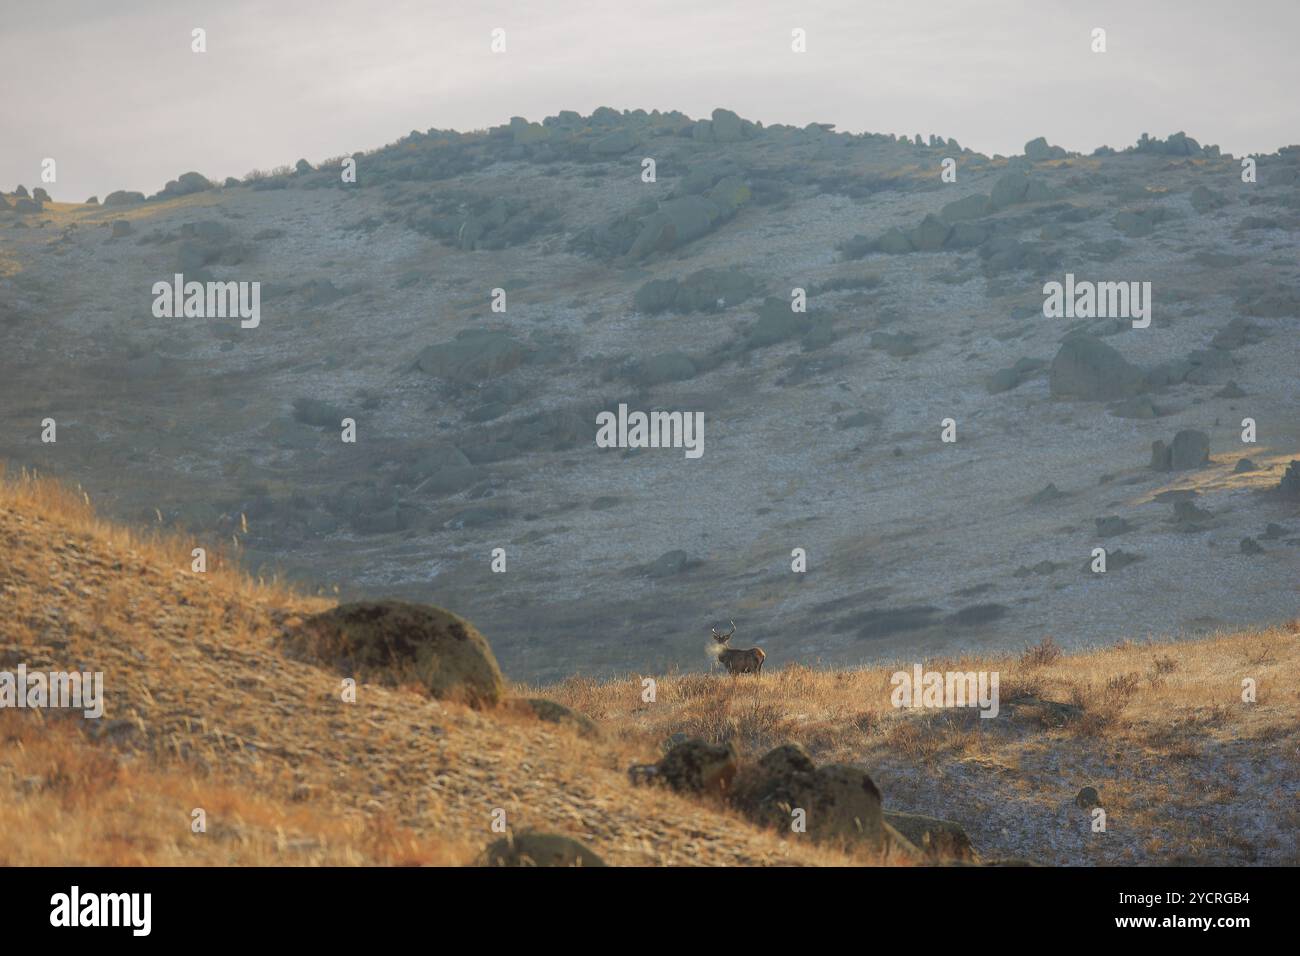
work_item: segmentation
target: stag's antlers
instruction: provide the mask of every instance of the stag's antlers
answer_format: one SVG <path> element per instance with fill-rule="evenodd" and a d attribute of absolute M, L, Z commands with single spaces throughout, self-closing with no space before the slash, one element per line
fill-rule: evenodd
<path fill-rule="evenodd" d="M 725 644 L 736 633 L 736 626 L 733 619 L 730 623 L 731 630 L 725 635 L 720 633 L 716 627 L 711 627 L 712 638 L 719 643 Z"/>

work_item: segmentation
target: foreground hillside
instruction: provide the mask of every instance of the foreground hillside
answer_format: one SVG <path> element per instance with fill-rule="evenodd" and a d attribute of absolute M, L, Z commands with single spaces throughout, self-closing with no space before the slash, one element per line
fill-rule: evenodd
<path fill-rule="evenodd" d="M 1019 658 L 928 662 L 927 667 L 1001 671 L 1002 714 L 992 721 L 954 710 L 920 716 L 889 707 L 889 669 L 842 671 L 789 666 L 747 679 L 701 674 L 659 675 L 655 704 L 643 702 L 640 676 L 601 682 L 576 679 L 537 692 L 596 720 L 596 736 L 499 707 L 477 710 L 431 699 L 412 688 L 360 684 L 356 704 L 341 701 L 337 673 L 284 656 L 281 638 L 298 621 L 331 605 L 224 569 L 215 554 L 205 575 L 190 572 L 189 544 L 135 534 L 95 519 L 86 500 L 47 481 L 12 475 L 0 487 L 0 668 L 103 670 L 105 715 L 98 721 L 56 711 L 0 710 L 0 864 L 466 864 L 481 858 L 498 807 L 515 830 L 535 828 L 578 838 L 610 864 L 720 865 L 909 863 L 916 857 L 765 833 L 713 798 L 630 784 L 627 767 L 659 759 L 665 739 L 677 735 L 733 744 L 744 768 L 773 745 L 799 742 L 818 763 L 858 764 L 882 791 L 885 809 L 944 817 L 966 830 L 981 861 L 1015 857 L 1043 863 L 1295 863 L 1300 654 L 1295 626 L 1183 642 L 1134 644 L 1058 658 L 1047 643 Z M 1074 795 L 1094 786 L 1109 817 L 1106 834 L 1092 834 Z M 1258 703 L 1240 702 L 1244 677 L 1257 681 Z M 206 811 L 207 833 L 190 832 L 195 808 Z"/>

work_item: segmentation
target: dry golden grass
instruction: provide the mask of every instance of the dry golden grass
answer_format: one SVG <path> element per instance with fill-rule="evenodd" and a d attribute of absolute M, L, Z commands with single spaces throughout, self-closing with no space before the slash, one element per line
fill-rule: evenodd
<path fill-rule="evenodd" d="M 0 864 L 150 864 L 469 864 L 492 839 L 491 813 L 501 807 L 513 829 L 532 827 L 577 836 L 611 863 L 627 865 L 844 865 L 882 862 L 860 851 L 813 846 L 750 826 L 722 805 L 628 783 L 627 766 L 658 759 L 664 739 L 679 733 L 733 743 L 745 760 L 786 741 L 799 741 L 820 761 L 861 763 L 881 788 L 887 808 L 953 819 L 967 829 L 984 858 L 1016 856 L 1047 863 L 1204 862 L 1295 863 L 1300 624 L 1184 642 L 1131 643 L 1081 654 L 1063 654 L 1049 641 L 1017 655 L 927 661 L 928 670 L 998 670 L 1003 716 L 984 721 L 969 710 L 904 712 L 890 706 L 890 667 L 830 671 L 792 665 L 752 677 L 680 672 L 659 676 L 655 703 L 643 703 L 641 679 L 574 678 L 552 687 L 517 691 L 560 701 L 602 723 L 601 741 L 509 711 L 477 712 L 406 690 L 363 685 L 354 705 L 341 701 L 339 674 L 285 658 L 278 642 L 295 621 L 330 605 L 274 581 L 253 581 L 211 549 L 207 574 L 191 573 L 190 543 L 158 531 L 134 531 L 97 519 L 84 495 L 45 479 L 22 473 L 0 481 L 0 669 L 80 669 L 105 672 L 105 715 L 99 722 L 62 711 L 0 710 Z M 1092 834 L 1073 797 L 1083 785 L 1097 786 L 1109 819 L 1106 834 Z M 1258 703 L 1240 700 L 1245 676 L 1258 682 Z M 194 808 L 206 811 L 207 833 L 190 832 Z M 1075 708 L 1011 706 L 1026 696 Z"/>
<path fill-rule="evenodd" d="M 820 671 L 794 664 L 755 676 L 680 674 L 659 677 L 656 703 L 642 703 L 640 677 L 601 682 L 579 677 L 539 691 L 616 729 L 626 741 L 663 740 L 678 732 L 733 743 L 749 759 L 787 740 L 803 744 L 817 761 L 864 764 L 881 788 L 887 809 L 925 813 L 962 822 L 984 855 L 1016 855 L 1049 862 L 1300 862 L 1294 841 L 1300 818 L 1295 797 L 1300 785 L 1300 623 L 1216 636 L 1191 641 L 1135 642 L 1067 655 L 1049 639 L 1019 655 L 926 660 L 926 670 L 1000 673 L 1000 717 L 983 720 L 970 710 L 910 711 L 892 707 L 890 677 L 900 666 Z M 1070 815 L 1076 793 L 1088 785 L 1098 787 L 1107 813 L 1107 833 L 1091 839 L 1086 814 Z M 1075 707 L 1077 712 L 1030 706 L 1009 706 L 1023 695 Z M 1242 702 L 1244 678 L 1257 682 L 1257 703 Z"/>
<path fill-rule="evenodd" d="M 408 691 L 362 684 L 356 704 L 342 701 L 340 675 L 284 657 L 278 645 L 284 632 L 304 615 L 330 606 L 275 582 L 257 582 L 210 555 L 207 574 L 191 573 L 190 543 L 159 532 L 135 532 L 97 519 L 84 496 L 43 478 L 21 473 L 0 483 L 0 668 L 104 671 L 106 713 L 97 721 L 69 711 L 0 710 L 0 863 L 28 865 L 301 864 L 455 865 L 472 863 L 492 839 L 492 811 L 503 808 L 513 829 L 536 828 L 577 836 L 612 864 L 827 865 L 876 861 L 785 841 L 742 822 L 725 809 L 654 788 L 631 788 L 625 769 L 641 753 L 619 741 L 589 742 L 572 730 L 503 710 L 484 714 Z M 193 809 L 206 812 L 207 833 L 190 832 Z"/>

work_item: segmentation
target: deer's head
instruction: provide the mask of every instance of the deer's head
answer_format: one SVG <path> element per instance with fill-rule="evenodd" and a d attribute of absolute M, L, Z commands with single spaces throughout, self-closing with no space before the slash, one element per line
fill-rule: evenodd
<path fill-rule="evenodd" d="M 730 631 L 724 634 L 719 631 L 716 627 L 711 627 L 711 636 L 717 643 L 725 645 L 736 632 L 736 627 L 733 619 L 730 622 Z"/>

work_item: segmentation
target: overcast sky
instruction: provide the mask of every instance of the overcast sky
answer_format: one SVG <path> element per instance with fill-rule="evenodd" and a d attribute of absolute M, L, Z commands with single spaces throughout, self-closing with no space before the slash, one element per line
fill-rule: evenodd
<path fill-rule="evenodd" d="M 1161 136 L 1179 130 L 1237 155 L 1299 142 L 1300 0 L 964 0 L 593 0 L 465 0 L 12 0 L 0 15 L 0 188 L 39 185 L 42 158 L 58 161 L 54 198 L 78 201 L 121 188 L 153 192 L 187 169 L 217 178 L 381 146 L 417 128 L 482 129 L 520 115 L 537 121 L 562 109 L 674 109 L 702 117 L 719 105 L 765 123 L 831 122 L 841 130 L 944 135 L 986 153 L 1017 153 L 1035 135 L 1073 150 L 1130 145 L 1144 132 Z M 206 28 L 208 53 L 191 53 L 192 28 Z M 1107 53 L 1090 52 L 1092 28 L 1107 30 Z M 490 53 L 490 31 L 506 30 L 507 53 Z M 791 29 L 807 30 L 807 53 L 791 52 Z"/>

